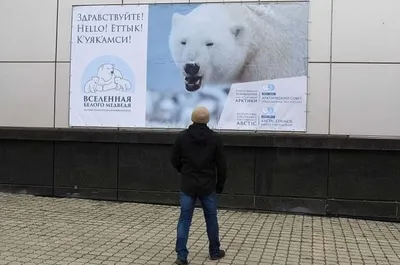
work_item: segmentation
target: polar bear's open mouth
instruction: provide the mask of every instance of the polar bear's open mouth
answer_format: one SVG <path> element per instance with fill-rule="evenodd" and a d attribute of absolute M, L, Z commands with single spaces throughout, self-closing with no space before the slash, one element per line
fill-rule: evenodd
<path fill-rule="evenodd" d="M 192 92 L 197 90 L 201 87 L 202 83 L 202 76 L 186 76 L 185 78 L 185 82 L 186 90 Z"/>

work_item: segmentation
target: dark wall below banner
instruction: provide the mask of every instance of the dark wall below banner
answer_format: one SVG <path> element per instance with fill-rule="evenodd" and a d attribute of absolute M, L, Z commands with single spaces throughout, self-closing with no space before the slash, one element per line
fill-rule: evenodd
<path fill-rule="evenodd" d="M 365 139 L 331 136 L 280 134 L 223 134 L 229 170 L 229 177 L 224 192 L 220 197 L 220 206 L 225 208 L 244 209 L 335 216 L 341 216 L 400 221 L 400 140 Z M 60 129 L 31 129 L 1 128 L 0 133 L 0 192 L 13 192 L 47 196 L 70 197 L 178 205 L 179 177 L 169 163 L 171 147 L 177 132 Z"/>

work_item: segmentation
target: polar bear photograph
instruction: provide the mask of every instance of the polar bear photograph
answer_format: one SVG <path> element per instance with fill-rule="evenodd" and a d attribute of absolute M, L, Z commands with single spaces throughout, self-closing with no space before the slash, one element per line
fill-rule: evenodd
<path fill-rule="evenodd" d="M 184 79 L 186 90 L 195 91 L 205 85 L 239 83 L 304 75 L 307 58 L 306 43 L 295 40 L 307 36 L 303 28 L 295 26 L 296 16 L 288 19 L 283 16 L 291 12 L 304 19 L 304 12 L 308 12 L 303 5 L 285 5 L 283 10 L 273 9 L 271 5 L 251 4 L 202 4 L 186 15 L 175 13 L 172 18 L 172 26 L 169 41 L 169 47 L 174 61 L 181 71 Z M 298 46 L 298 50 L 292 50 L 294 40 Z M 286 12 L 279 15 L 279 11 Z"/>
<path fill-rule="evenodd" d="M 147 125 L 158 127 L 186 127 L 190 121 L 182 114 L 205 101 L 213 106 L 211 115 L 214 120 L 212 126 L 217 124 L 228 94 L 232 84 L 302 76 L 307 76 L 308 50 L 308 3 L 303 2 L 275 3 L 218 3 L 196 4 L 174 4 L 160 8 L 151 6 L 155 9 L 149 18 L 154 17 L 154 27 L 150 20 L 149 43 L 155 43 L 148 47 L 149 58 L 148 63 L 148 78 L 155 77 L 148 81 L 148 101 L 153 99 L 152 108 L 147 111 Z M 155 113 L 169 112 L 168 119 L 163 119 Z M 161 23 L 167 32 L 152 29 L 160 27 Z M 163 106 L 163 110 L 157 110 L 158 106 Z"/>

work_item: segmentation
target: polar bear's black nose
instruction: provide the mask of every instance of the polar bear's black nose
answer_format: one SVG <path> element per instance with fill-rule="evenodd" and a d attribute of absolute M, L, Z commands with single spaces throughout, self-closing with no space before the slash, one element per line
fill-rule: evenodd
<path fill-rule="evenodd" d="M 200 68 L 200 66 L 198 64 L 194 63 L 187 63 L 186 65 L 185 63 L 184 69 L 185 73 L 186 73 L 190 75 L 195 75 L 199 72 Z"/>

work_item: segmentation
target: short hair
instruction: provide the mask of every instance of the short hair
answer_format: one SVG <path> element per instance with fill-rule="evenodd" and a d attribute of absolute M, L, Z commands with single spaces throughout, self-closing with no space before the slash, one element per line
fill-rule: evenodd
<path fill-rule="evenodd" d="M 202 106 L 198 106 L 193 110 L 191 118 L 193 123 L 206 124 L 208 123 L 210 119 L 210 115 L 208 110 L 207 108 Z"/>

